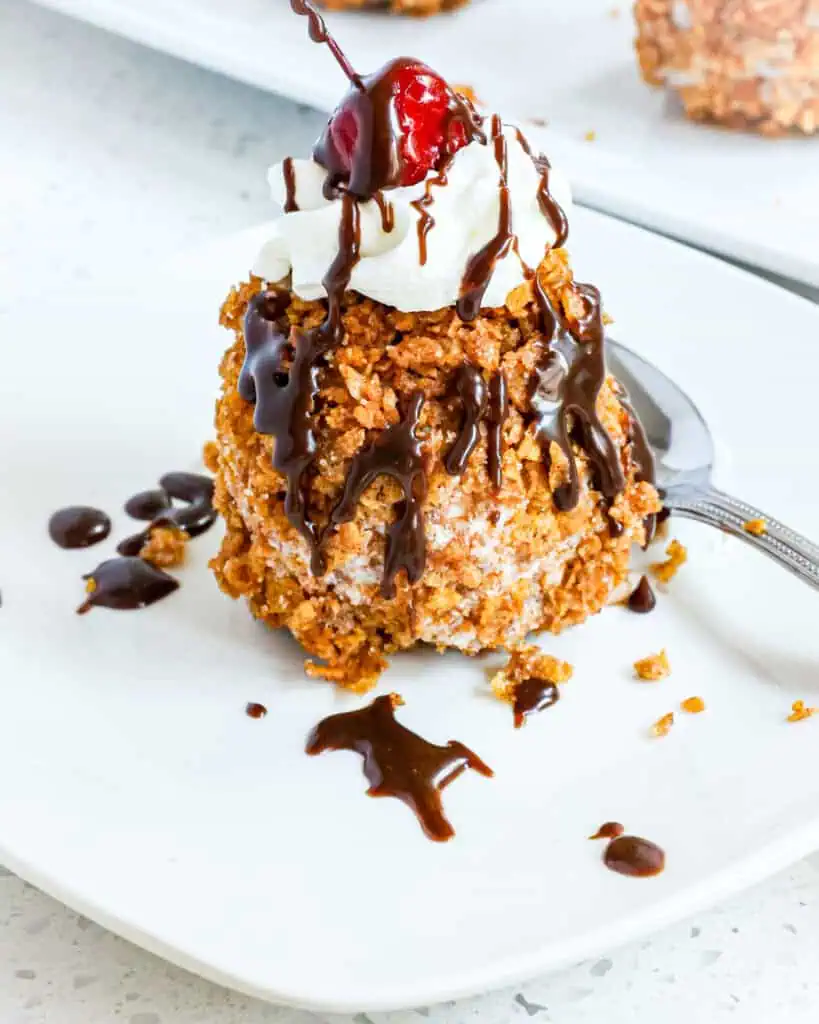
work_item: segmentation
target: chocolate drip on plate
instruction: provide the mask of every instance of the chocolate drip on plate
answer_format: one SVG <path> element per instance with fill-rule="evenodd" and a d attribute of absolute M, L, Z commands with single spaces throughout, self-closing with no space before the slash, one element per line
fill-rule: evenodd
<path fill-rule="evenodd" d="M 255 702 L 249 702 L 246 706 L 245 711 L 246 715 L 254 719 L 260 719 L 266 716 L 267 712 L 267 708 L 262 704 Z"/>
<path fill-rule="evenodd" d="M 416 432 L 424 398 L 419 391 L 410 398 L 405 416 L 399 423 L 384 430 L 369 447 L 358 453 L 352 460 L 342 497 L 332 514 L 331 523 L 338 525 L 352 520 L 360 498 L 377 477 L 386 475 L 396 480 L 403 492 L 403 499 L 396 505 L 396 519 L 388 529 L 384 573 L 381 589 L 384 598 L 393 598 L 395 591 L 394 581 L 399 571 L 405 569 L 409 583 L 416 583 L 423 575 L 426 553 L 426 544 L 422 508 L 426 493 L 426 480 L 420 442 Z"/>
<path fill-rule="evenodd" d="M 86 548 L 106 539 L 111 529 L 111 520 L 102 510 L 88 506 L 70 506 L 59 510 L 52 515 L 48 524 L 49 536 L 59 546 L 66 549 Z"/>
<path fill-rule="evenodd" d="M 364 773 L 369 783 L 368 795 L 397 797 L 411 807 L 428 837 L 436 841 L 446 841 L 454 835 L 454 830 L 443 811 L 441 791 L 469 768 L 489 778 L 494 773 L 473 751 L 457 741 L 450 741 L 444 746 L 432 744 L 395 720 L 395 709 L 404 702 L 397 694 L 379 697 L 364 709 L 328 717 L 318 724 L 308 738 L 306 752 L 312 756 L 328 750 L 349 750 L 360 754 L 364 760 Z"/>
<path fill-rule="evenodd" d="M 639 614 L 646 614 L 652 611 L 656 606 L 656 598 L 650 583 L 647 577 L 643 574 L 637 586 L 630 596 L 627 603 L 629 610 Z"/>
<path fill-rule="evenodd" d="M 589 837 L 590 840 L 607 839 L 615 839 L 622 835 L 625 831 L 624 826 L 618 822 L 605 822 L 598 830 L 595 834 Z"/>
<path fill-rule="evenodd" d="M 508 149 L 501 119 L 498 115 L 493 115 L 491 126 L 491 135 L 495 158 L 500 172 L 499 189 L 499 220 L 496 234 L 477 254 L 470 258 L 461 283 L 460 294 L 456 307 L 459 317 L 465 321 L 474 320 L 480 312 L 483 299 L 492 277 L 497 263 L 508 255 L 515 237 L 513 232 L 511 200 L 507 178 Z"/>
<path fill-rule="evenodd" d="M 84 614 L 94 607 L 102 607 L 119 610 L 133 610 L 148 606 L 167 596 L 179 587 L 179 581 L 138 557 L 111 558 L 102 563 L 92 572 L 82 577 L 89 583 L 88 595 L 77 610 L 78 614 Z"/>
<path fill-rule="evenodd" d="M 535 677 L 531 677 L 522 681 L 515 686 L 513 702 L 514 725 L 517 730 L 524 725 L 527 717 L 553 706 L 560 698 L 559 690 L 556 684 L 550 681 Z"/>
<path fill-rule="evenodd" d="M 164 474 L 160 480 L 160 489 L 141 492 L 128 499 L 125 508 L 133 517 L 141 519 L 151 518 L 150 525 L 143 530 L 122 540 L 117 547 L 117 553 L 127 557 L 137 556 L 149 539 L 152 531 L 159 527 L 174 527 L 193 537 L 199 536 L 211 527 L 217 518 L 217 513 L 213 505 L 214 484 L 212 479 L 204 475 L 181 471 Z M 171 498 L 185 503 L 183 507 L 173 507 Z"/>
<path fill-rule="evenodd" d="M 136 520 L 150 521 L 171 508 L 172 504 L 170 497 L 164 489 L 153 489 L 136 493 L 126 501 L 124 508 L 127 514 Z"/>
<path fill-rule="evenodd" d="M 604 865 L 614 872 L 632 877 L 651 877 L 661 873 L 665 866 L 665 852 L 653 842 L 636 836 L 620 835 L 609 843 L 603 855 Z"/>

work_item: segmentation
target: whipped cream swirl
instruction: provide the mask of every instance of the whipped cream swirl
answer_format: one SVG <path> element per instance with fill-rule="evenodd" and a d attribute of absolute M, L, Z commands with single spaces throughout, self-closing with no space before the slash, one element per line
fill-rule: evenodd
<path fill-rule="evenodd" d="M 435 170 L 420 184 L 387 190 L 381 200 L 392 207 L 392 228 L 376 200 L 360 203 L 361 256 L 353 271 L 349 287 L 374 300 L 406 312 L 431 311 L 455 305 L 460 296 L 464 273 L 470 259 L 497 235 L 501 201 L 499 184 L 500 172 L 492 146 L 474 142 L 456 153 L 440 184 L 430 182 L 437 177 Z M 322 189 L 328 172 L 312 160 L 291 160 L 289 166 L 297 211 L 287 213 L 272 224 L 271 235 L 257 257 L 252 273 L 273 284 L 291 275 L 293 292 L 307 301 L 326 297 L 321 281 L 338 252 L 341 199 L 326 200 Z M 525 281 L 525 267 L 536 268 L 556 239 L 555 229 L 539 207 L 538 194 L 542 178 L 515 127 L 504 126 L 508 155 L 507 179 L 512 213 L 512 229 L 519 242 L 496 265 L 482 304 L 487 307 L 503 306 L 508 294 Z M 426 261 L 421 260 L 418 223 L 423 213 L 412 204 L 423 197 L 426 189 L 433 199 L 428 211 L 435 222 L 426 236 Z M 572 201 L 567 181 L 553 169 L 549 173 L 549 192 L 567 214 Z M 284 164 L 276 164 L 268 174 L 274 200 L 284 207 L 287 193 Z"/>

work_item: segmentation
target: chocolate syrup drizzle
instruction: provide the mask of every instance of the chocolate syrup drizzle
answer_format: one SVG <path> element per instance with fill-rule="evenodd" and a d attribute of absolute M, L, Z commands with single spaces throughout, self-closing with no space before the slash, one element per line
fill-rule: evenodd
<path fill-rule="evenodd" d="M 360 754 L 364 760 L 364 773 L 369 783 L 368 795 L 397 797 L 411 807 L 428 837 L 436 841 L 446 841 L 454 835 L 454 828 L 443 813 L 441 791 L 469 768 L 489 778 L 494 773 L 476 754 L 460 742 L 450 741 L 444 746 L 434 745 L 395 720 L 395 709 L 405 703 L 396 693 L 376 698 L 369 706 L 359 710 L 330 716 L 319 723 L 308 737 L 306 752 L 312 756 L 328 750 L 349 750 Z"/>
<path fill-rule="evenodd" d="M 422 506 L 426 496 L 426 479 L 420 443 L 416 433 L 424 398 L 419 391 L 411 396 L 405 416 L 399 423 L 388 428 L 367 448 L 356 454 L 349 469 L 342 497 L 332 513 L 331 522 L 336 526 L 352 520 L 358 503 L 364 492 L 379 475 L 391 476 L 403 490 L 403 498 L 396 506 L 396 519 L 387 532 L 385 566 L 381 589 L 382 595 L 388 599 L 394 597 L 396 576 L 401 569 L 405 569 L 409 583 L 415 583 L 420 579 L 424 569 L 426 544 Z"/>
<path fill-rule="evenodd" d="M 352 154 L 339 149 L 330 120 L 312 155 L 327 172 L 323 190 L 327 199 L 341 199 L 338 252 L 322 283 L 327 296 L 327 318 L 317 329 L 290 329 L 285 314 L 289 295 L 269 289 L 250 301 L 244 323 L 246 354 L 239 381 L 239 395 L 255 405 L 254 428 L 274 438 L 273 465 L 286 479 L 285 514 L 309 545 L 313 573 L 324 572 L 323 538 L 334 526 L 352 519 L 363 491 L 380 474 L 394 477 L 404 492 L 388 534 L 382 594 L 393 597 L 397 572 L 404 568 L 411 583 L 420 579 L 425 563 L 425 539 L 422 507 L 426 493 L 426 477 L 416 430 L 423 402 L 421 394 L 412 395 L 405 418 L 378 437 L 352 460 L 342 497 L 323 530 L 308 510 L 308 479 L 318 451 L 313 416 L 328 355 L 343 341 L 342 300 L 359 258 L 361 240 L 359 202 L 373 200 L 378 204 L 385 233 L 394 226 L 394 209 L 382 193 L 401 184 L 404 166 L 395 102 L 394 77 L 418 61 L 399 57 L 371 76 L 358 76 L 308 0 L 290 0 L 293 12 L 308 18 L 310 38 L 328 46 L 352 85 L 340 108 L 354 121 L 356 136 Z M 557 509 L 567 511 L 579 502 L 579 476 L 572 440 L 583 445 L 592 468 L 593 481 L 609 507 L 626 484 L 617 449 L 597 416 L 596 400 L 605 380 L 604 335 L 599 294 L 591 285 L 573 287 L 585 310 L 576 320 L 553 306 L 536 272 L 520 261 L 525 276 L 532 282 L 539 310 L 544 349 L 532 378 L 530 406 L 548 465 L 550 443 L 555 441 L 567 459 L 569 479 L 553 493 Z M 499 173 L 499 214 L 496 234 L 466 265 L 456 309 L 465 322 L 476 319 L 497 263 L 513 252 L 520 258 L 513 222 L 508 180 L 508 146 L 500 116 L 492 116 L 489 141 L 483 129 L 483 121 L 469 101 L 451 90 L 444 137 L 458 124 L 467 143 L 492 144 Z M 508 412 L 507 385 L 501 372 L 486 383 L 477 369 L 467 364 L 456 374 L 455 387 L 464 408 L 461 429 L 445 464 L 450 474 L 462 473 L 480 438 L 479 424 L 486 423 L 489 476 L 496 487 L 501 485 L 503 424 Z M 565 214 L 549 191 L 549 162 L 534 154 L 519 129 L 517 139 L 539 172 L 538 204 L 555 231 L 557 247 L 565 242 L 569 230 Z M 419 262 L 426 263 L 428 234 L 434 225 L 432 187 L 445 185 L 453 156 L 447 153 L 426 182 L 424 195 L 412 204 L 418 212 Z M 644 454 L 649 451 L 638 422 L 633 417 L 631 455 L 647 478 L 651 470 Z M 284 167 L 288 206 L 295 203 L 292 163 Z M 611 533 L 623 528 L 610 517 Z"/>
<path fill-rule="evenodd" d="M 661 873 L 665 867 L 665 852 L 657 845 L 649 840 L 629 835 L 619 835 L 609 843 L 603 855 L 604 865 L 614 872 L 631 877 L 652 877 Z"/>
<path fill-rule="evenodd" d="M 282 165 L 285 190 L 285 202 L 283 206 L 284 213 L 298 212 L 299 208 L 296 199 L 296 179 L 293 160 L 291 157 L 286 157 Z"/>

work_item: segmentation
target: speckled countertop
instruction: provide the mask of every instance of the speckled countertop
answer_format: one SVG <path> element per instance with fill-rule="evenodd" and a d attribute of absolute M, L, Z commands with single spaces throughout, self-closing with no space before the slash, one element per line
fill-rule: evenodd
<path fill-rule="evenodd" d="M 65 286 L 141 266 L 270 217 L 263 168 L 288 151 L 301 152 L 317 132 L 321 116 L 30 6 L 23 0 L 0 0 L 0 311 L 35 295 L 50 281 Z M 712 1024 L 729 1021 L 739 1024 L 815 1024 L 819 1008 L 819 860 L 817 855 L 736 899 L 643 942 L 520 987 L 476 999 L 393 1014 L 332 1018 L 342 1024 L 410 1024 L 422 1017 L 434 1024 L 499 1024 L 516 1019 L 558 1024 L 687 1024 L 693 1018 Z M 105 1024 L 122 1020 L 126 1024 L 310 1024 L 320 1018 L 306 1013 L 266 1006 L 210 984 L 133 947 L 0 869 L 0 1024 Z"/>

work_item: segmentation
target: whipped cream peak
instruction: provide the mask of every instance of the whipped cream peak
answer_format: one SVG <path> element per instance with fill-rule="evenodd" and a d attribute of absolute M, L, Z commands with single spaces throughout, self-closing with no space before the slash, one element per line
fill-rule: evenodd
<path fill-rule="evenodd" d="M 517 127 L 503 124 L 498 116 L 491 118 L 494 138 L 472 141 L 450 156 L 442 169 L 431 170 L 417 183 L 381 191 L 372 199 L 358 202 L 360 239 L 358 259 L 352 271 L 349 287 L 368 297 L 406 312 L 431 311 L 456 305 L 462 297 L 467 267 L 499 237 L 501 221 L 505 219 L 509 244 L 499 246 L 480 305 L 488 307 L 503 306 L 508 294 L 523 283 L 540 263 L 547 249 L 565 240 L 565 214 L 572 203 L 567 181 L 543 159 L 534 158 L 525 138 Z M 327 188 L 328 170 L 314 160 L 291 159 L 270 169 L 269 178 L 273 200 L 290 211 L 272 224 L 270 236 L 258 256 L 252 272 L 271 284 L 289 278 L 292 291 L 307 301 L 326 297 L 322 282 L 338 251 L 341 198 Z"/>

